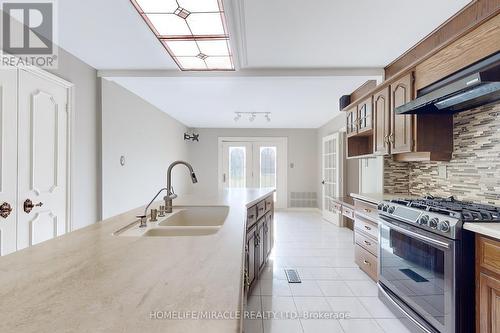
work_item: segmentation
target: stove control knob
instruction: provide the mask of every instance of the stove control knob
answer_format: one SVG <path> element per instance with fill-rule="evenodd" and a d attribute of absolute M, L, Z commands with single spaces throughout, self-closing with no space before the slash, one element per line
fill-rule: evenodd
<path fill-rule="evenodd" d="M 381 203 L 377 206 L 377 209 L 381 211 L 382 210 L 383 210 L 384 205 L 385 204 Z"/>
<path fill-rule="evenodd" d="M 385 204 L 383 207 L 383 211 L 388 211 L 389 205 Z"/>
<path fill-rule="evenodd" d="M 427 225 L 429 221 L 429 217 L 428 215 L 424 215 L 416 222 L 420 225 Z"/>
<path fill-rule="evenodd" d="M 436 229 L 438 225 L 439 221 L 439 219 L 438 218 L 434 218 L 430 220 L 428 225 L 433 229 Z"/>
<path fill-rule="evenodd" d="M 438 229 L 443 232 L 448 232 L 450 230 L 450 226 L 449 221 L 440 221 L 438 225 Z"/>
<path fill-rule="evenodd" d="M 391 214 L 394 213 L 395 209 L 395 206 L 390 206 L 387 211 L 389 211 L 387 212 Z"/>

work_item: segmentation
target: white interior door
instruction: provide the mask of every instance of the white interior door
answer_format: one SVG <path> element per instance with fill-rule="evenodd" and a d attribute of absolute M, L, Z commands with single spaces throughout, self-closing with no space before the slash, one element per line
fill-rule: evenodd
<path fill-rule="evenodd" d="M 261 188 L 270 187 L 276 189 L 275 200 L 277 208 L 283 208 L 287 207 L 286 174 L 287 159 L 286 156 L 286 144 L 284 140 L 269 141 L 260 139 L 251 141 L 222 141 L 221 148 L 221 169 L 220 177 L 223 188 L 241 188 L 248 187 Z"/>
<path fill-rule="evenodd" d="M 342 216 L 341 212 L 337 211 L 332 204 L 332 198 L 341 197 L 341 170 L 342 152 L 339 132 L 325 137 L 322 139 L 322 179 L 323 189 L 322 193 L 323 207 L 322 211 L 324 219 L 337 225 L 342 226 Z"/>
<path fill-rule="evenodd" d="M 67 231 L 68 215 L 68 199 L 69 133 L 68 118 L 69 88 L 46 78 L 21 69 L 19 71 L 18 160 L 19 168 L 17 209 L 18 213 L 18 249 L 39 243 L 63 234 Z M 25 211 L 25 204 L 29 198 L 36 206 L 29 212 Z"/>
<path fill-rule="evenodd" d="M 16 219 L 18 212 L 16 205 L 17 185 L 17 68 L 4 68 L 0 70 L 0 207 L 3 205 L 5 217 L 0 216 L 0 255 L 5 255 L 10 253 L 16 251 Z"/>

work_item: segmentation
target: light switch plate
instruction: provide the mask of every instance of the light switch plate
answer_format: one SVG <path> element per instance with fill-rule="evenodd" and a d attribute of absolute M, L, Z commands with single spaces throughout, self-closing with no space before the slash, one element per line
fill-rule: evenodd
<path fill-rule="evenodd" d="M 438 168 L 438 177 L 442 179 L 446 179 L 448 178 L 447 171 L 447 166 L 445 165 L 439 165 Z"/>

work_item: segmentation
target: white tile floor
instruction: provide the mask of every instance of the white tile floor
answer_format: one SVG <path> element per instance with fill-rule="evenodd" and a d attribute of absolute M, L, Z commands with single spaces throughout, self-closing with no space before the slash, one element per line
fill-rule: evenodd
<path fill-rule="evenodd" d="M 275 246 L 270 260 L 260 280 L 255 286 L 248 301 L 248 311 L 271 311 L 275 313 L 292 313 L 298 317 L 248 320 L 245 321 L 245 333 L 329 333 L 368 332 L 405 333 L 409 332 L 384 304 L 378 299 L 376 284 L 354 264 L 353 236 L 351 231 L 345 228 L 339 228 L 323 220 L 319 214 L 311 212 L 277 212 L 275 220 Z M 303 313 L 309 314 L 332 313 L 343 313 L 349 316 L 342 320 L 315 318 L 304 318 Z M 296 268 L 302 280 L 302 284 L 288 284 L 283 268 Z"/>

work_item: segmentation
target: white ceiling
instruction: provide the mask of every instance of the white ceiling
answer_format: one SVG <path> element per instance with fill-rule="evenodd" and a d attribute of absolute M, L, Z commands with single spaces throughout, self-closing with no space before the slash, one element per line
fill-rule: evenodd
<path fill-rule="evenodd" d="M 338 97 L 349 93 L 366 80 L 373 78 L 373 67 L 382 68 L 436 28 L 469 2 L 468 0 L 378 0 L 320 0 L 308 1 L 286 0 L 224 0 L 235 59 L 241 72 L 256 70 L 302 69 L 306 71 L 321 68 L 327 69 L 352 68 L 359 70 L 350 76 L 335 74 L 329 77 L 319 77 L 312 74 L 301 76 L 284 75 L 277 77 L 267 74 L 261 77 L 238 75 L 183 77 L 184 72 L 175 77 L 150 77 L 146 74 L 111 78 L 115 81 L 190 127 L 288 127 L 317 128 L 338 114 Z M 128 0 L 59 0 L 59 45 L 98 70 L 154 70 L 179 71 L 174 63 Z M 241 121 L 235 124 L 233 120 L 235 111 L 248 112 L 273 112 L 272 123 Z M 359 73 L 360 68 L 367 68 L 366 72 Z"/>
<path fill-rule="evenodd" d="M 366 76 L 357 77 L 205 77 L 138 78 L 113 78 L 115 82 L 135 93 L 188 126 L 200 128 L 229 127 L 282 128 L 318 128 L 334 117 L 339 110 L 338 102 L 341 95 L 354 89 L 367 80 L 377 78 Z M 236 111 L 243 112 L 272 112 L 272 120 L 269 124 L 263 117 L 259 117 L 255 122 L 250 122 L 245 117 L 235 123 L 234 119 Z"/>
<path fill-rule="evenodd" d="M 467 4 L 470 0 L 344 0 L 320 0 L 308 1 L 286 0 L 248 0 L 250 1 L 237 1 L 245 4 L 239 17 L 243 17 L 242 34 L 245 45 L 242 49 L 241 58 L 243 67 L 378 67 L 384 67 L 419 41 Z"/>
<path fill-rule="evenodd" d="M 313 68 L 322 67 L 383 67 L 417 42 L 467 4 L 471 0 L 343 0 L 320 0 L 308 1 L 286 0 L 225 0 L 233 49 L 240 52 L 242 68 L 269 67 Z M 59 45 L 97 69 L 177 69 L 169 56 L 128 0 L 59 0 Z"/>

